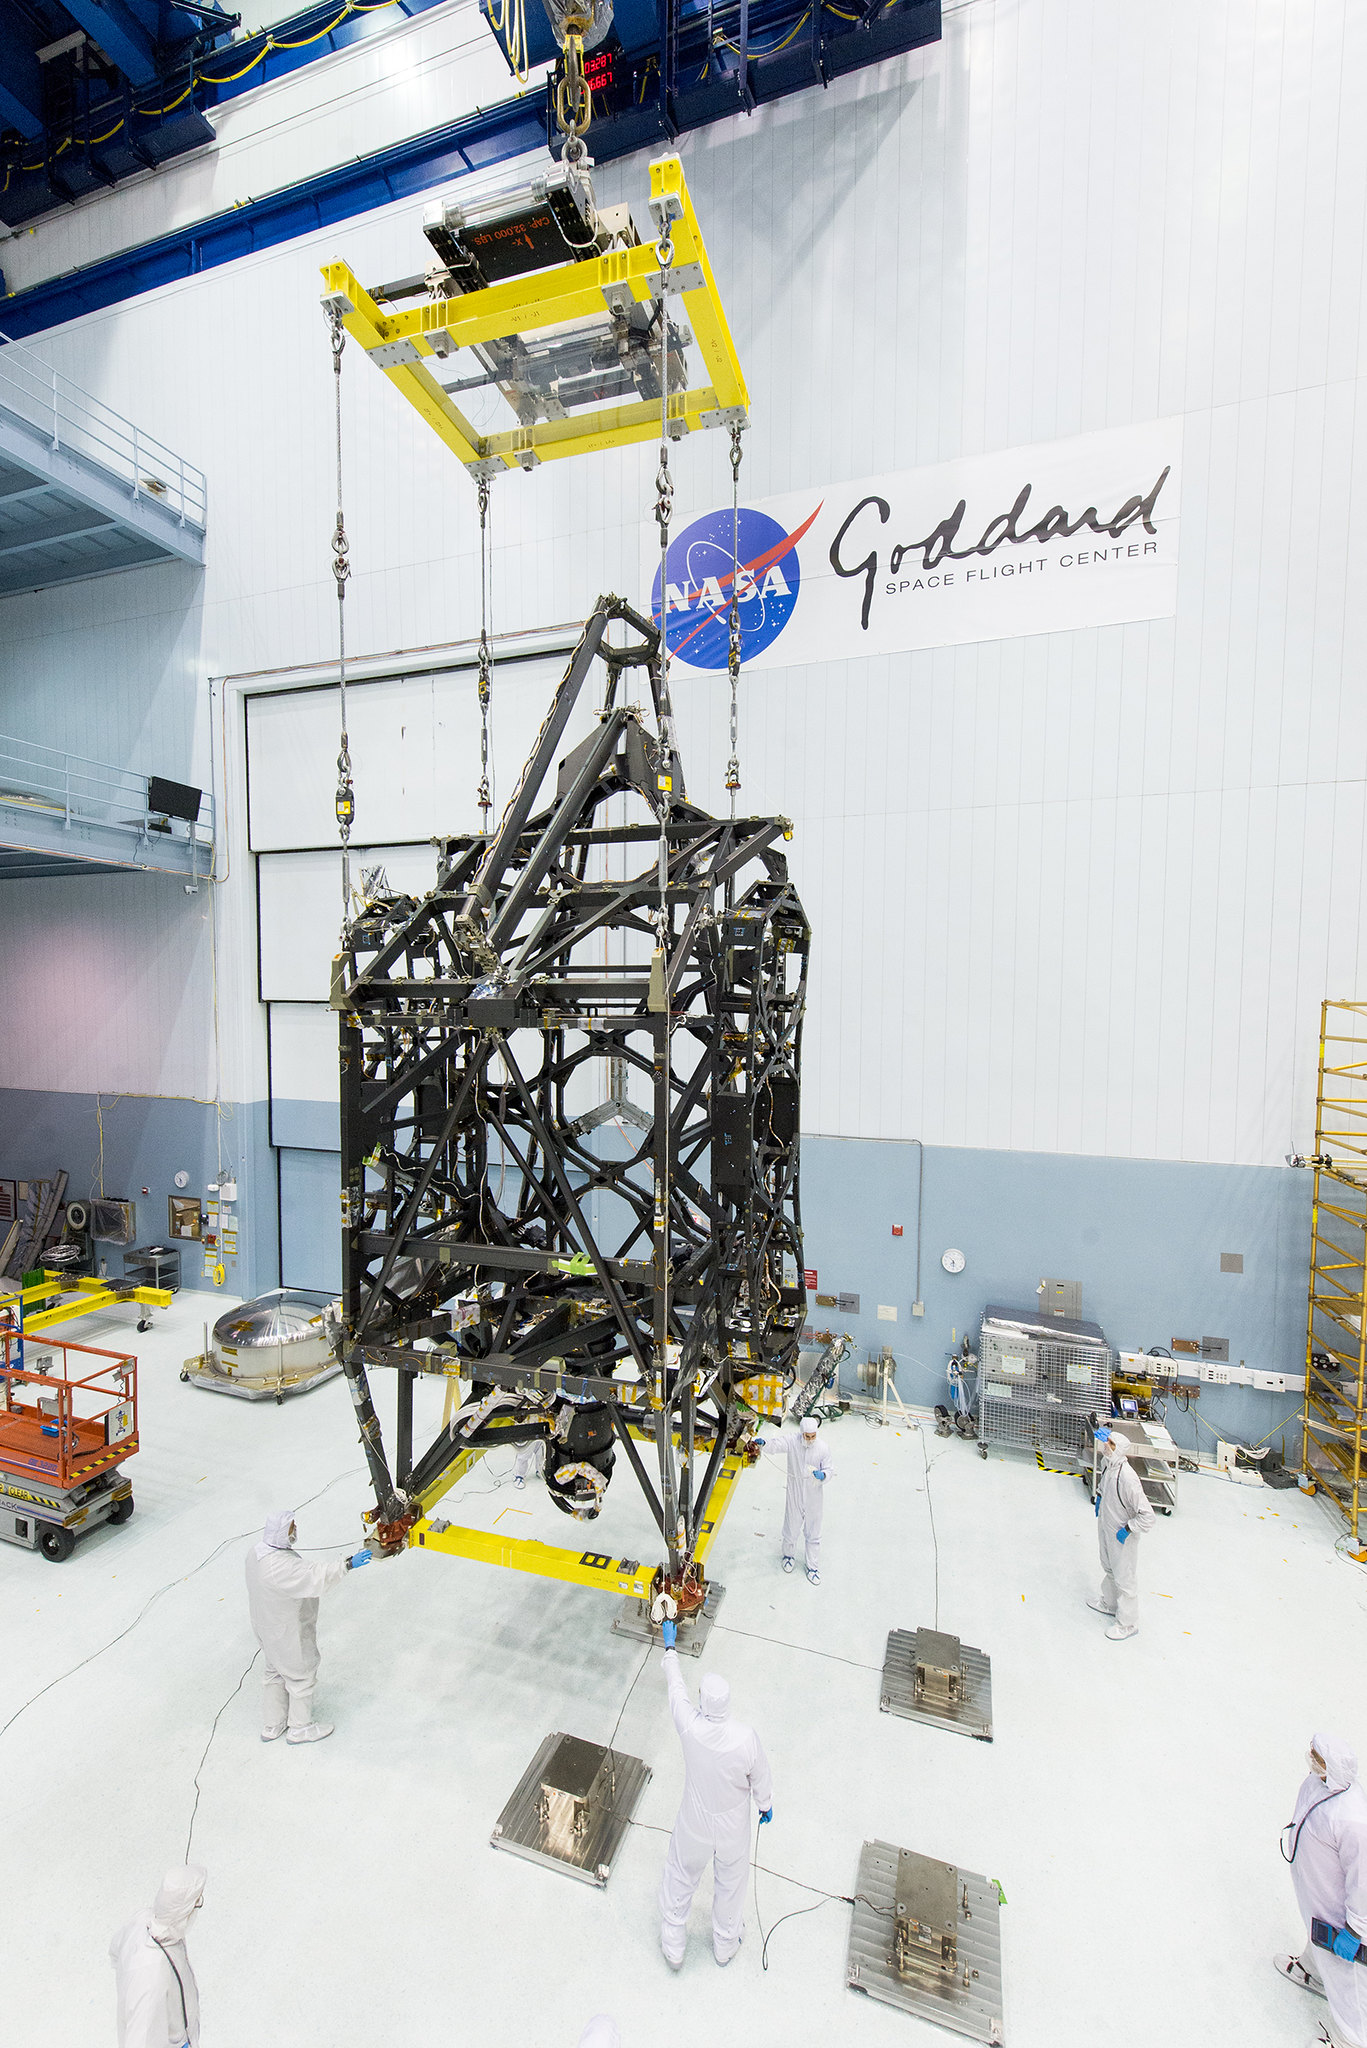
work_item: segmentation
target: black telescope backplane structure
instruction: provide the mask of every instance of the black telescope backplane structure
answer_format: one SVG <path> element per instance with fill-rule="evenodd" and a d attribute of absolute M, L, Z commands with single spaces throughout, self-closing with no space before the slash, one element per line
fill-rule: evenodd
<path fill-rule="evenodd" d="M 686 1584 L 716 1476 L 753 1418 L 739 1388 L 762 1373 L 792 1382 L 805 1309 L 798 1181 L 799 1062 L 810 931 L 781 850 L 784 818 L 713 818 L 686 798 L 657 629 L 617 597 L 602 597 L 588 620 L 498 829 L 443 842 L 435 890 L 421 900 L 374 891 L 345 934 L 332 996 L 340 1012 L 344 1278 L 340 1346 L 375 1490 L 378 1539 L 396 1548 L 470 1449 L 543 1440 L 546 1482 L 557 1505 L 583 1522 L 599 1513 L 619 1447 L 642 1487 L 665 1546 L 662 1583 Z M 470 1390 L 432 1444 L 414 1454 L 414 1382 L 421 1373 L 452 1374 L 452 1346 Z M 398 1369 L 397 1423 L 390 1458 L 372 1401 L 368 1374 L 378 1365 Z M 587 736 L 564 751 L 570 717 L 592 675 L 602 675 L 602 703 Z M 626 696 L 630 676 L 648 684 L 654 725 Z"/>

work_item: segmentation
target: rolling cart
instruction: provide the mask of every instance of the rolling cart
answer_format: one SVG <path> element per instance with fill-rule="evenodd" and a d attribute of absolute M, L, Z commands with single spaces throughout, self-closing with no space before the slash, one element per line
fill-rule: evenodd
<path fill-rule="evenodd" d="M 1158 1513 L 1171 1516 L 1177 1503 L 1180 1450 L 1165 1428 L 1154 1420 L 1107 1417 L 1107 1426 L 1126 1441 L 1128 1462 L 1139 1478 L 1146 1497 Z M 1092 1472 L 1091 1497 L 1095 1501 L 1100 1489 L 1100 1445 L 1094 1441 L 1092 1449 Z"/>

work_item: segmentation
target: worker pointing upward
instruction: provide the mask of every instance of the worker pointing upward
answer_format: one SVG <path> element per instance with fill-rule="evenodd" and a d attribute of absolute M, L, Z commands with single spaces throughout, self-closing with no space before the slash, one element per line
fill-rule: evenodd
<path fill-rule="evenodd" d="M 713 1862 L 713 1946 L 716 1963 L 725 1966 L 737 1952 L 743 1936 L 743 1908 L 749 1856 L 750 1804 L 752 1797 L 764 1823 L 772 1818 L 772 1787 L 768 1761 L 755 1730 L 731 1718 L 729 1685 L 712 1673 L 701 1678 L 698 1706 L 691 1703 L 674 1646 L 678 1629 L 669 1618 L 663 1624 L 665 1670 L 671 1713 L 682 1744 L 685 1768 L 684 1792 L 667 1851 L 659 1895 L 662 1951 L 671 1968 L 678 1969 L 684 1958 L 687 1922 L 693 1898 L 709 1860 Z"/>

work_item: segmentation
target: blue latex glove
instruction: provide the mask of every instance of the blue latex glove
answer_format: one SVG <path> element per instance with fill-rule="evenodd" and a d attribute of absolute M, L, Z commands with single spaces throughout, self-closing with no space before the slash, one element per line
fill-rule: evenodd
<path fill-rule="evenodd" d="M 1343 1959 L 1350 1961 L 1356 1961 L 1360 1944 L 1358 1935 L 1350 1928 L 1346 1927 L 1335 1931 L 1331 1947 L 1333 1953 Z"/>
<path fill-rule="evenodd" d="M 1094 1501 L 1094 1516 L 1099 1518 L 1100 1495 L 1099 1492 Z"/>
<path fill-rule="evenodd" d="M 350 1569 L 357 1569 L 372 1562 L 372 1553 L 367 1549 L 362 1549 L 349 1558 L 348 1562 Z"/>
<path fill-rule="evenodd" d="M 827 1477 L 826 1471 L 819 1469 L 813 1472 L 812 1476 L 816 1481 L 824 1483 Z"/>
<path fill-rule="evenodd" d="M 1123 1525 L 1116 1531 L 1116 1539 L 1119 1544 L 1123 1545 L 1131 1532 L 1127 1525 Z"/>
<path fill-rule="evenodd" d="M 662 1623 L 662 1636 L 664 1645 L 667 1649 L 675 1647 L 677 1639 L 677 1624 L 673 1619 L 665 1618 Z"/>
<path fill-rule="evenodd" d="M 769 1447 L 769 1440 L 762 1438 L 755 1438 L 755 1447 L 761 1451 Z"/>
<path fill-rule="evenodd" d="M 773 1811 L 772 1806 L 770 1808 L 762 1811 L 759 1816 L 759 1823 L 762 1825 L 771 1822 L 773 1817 Z"/>

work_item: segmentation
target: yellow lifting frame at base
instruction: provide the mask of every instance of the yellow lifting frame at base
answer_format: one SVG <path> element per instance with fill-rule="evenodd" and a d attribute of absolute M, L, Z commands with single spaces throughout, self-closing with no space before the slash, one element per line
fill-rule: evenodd
<path fill-rule="evenodd" d="M 423 1499 L 426 1512 L 408 1533 L 408 1547 L 434 1550 L 543 1577 L 637 1598 L 648 1598 L 655 1566 L 598 1552 L 571 1549 L 451 1524 L 439 1528 L 429 1517 L 438 1494 L 457 1482 L 483 1455 L 488 1446 L 469 1451 L 444 1475 L 441 1486 Z M 737 1479 L 749 1460 L 733 1455 L 725 1460 L 714 1484 L 708 1520 L 703 1524 L 694 1556 L 702 1565 L 728 1509 Z"/>
<path fill-rule="evenodd" d="M 661 407 L 657 401 L 634 401 L 487 435 L 478 434 L 424 364 L 436 355 L 427 337 L 443 331 L 457 348 L 519 335 L 606 312 L 625 290 L 639 303 L 655 298 L 660 266 L 653 239 L 633 249 L 613 251 L 386 316 L 343 261 L 322 268 L 329 300 L 341 309 L 345 329 L 367 354 L 381 351 L 383 372 L 466 466 L 477 471 L 495 460 L 509 469 L 654 439 L 660 433 Z M 673 271 L 697 267 L 702 281 L 679 294 L 712 383 L 669 396 L 670 423 L 678 433 L 727 423 L 748 413 L 748 392 L 678 156 L 651 164 L 652 200 L 676 199 L 682 213 L 672 222 Z"/>
<path fill-rule="evenodd" d="M 26 1309 L 30 1302 L 62 1297 L 51 1308 L 23 1316 L 23 1334 L 28 1338 L 62 1321 L 80 1318 L 95 1313 L 108 1306 L 132 1302 L 145 1307 L 170 1308 L 172 1298 L 171 1291 L 146 1287 L 123 1288 L 96 1277 L 79 1278 L 73 1283 L 63 1276 L 54 1275 L 49 1279 L 22 1289 L 0 1294 L 0 1309 L 18 1302 Z"/>

